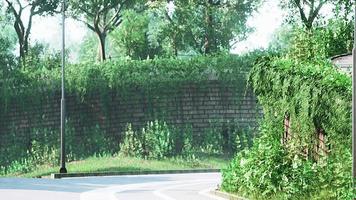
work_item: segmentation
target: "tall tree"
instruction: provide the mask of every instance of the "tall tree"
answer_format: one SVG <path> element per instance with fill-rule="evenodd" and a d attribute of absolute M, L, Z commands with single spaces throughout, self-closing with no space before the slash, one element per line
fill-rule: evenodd
<path fill-rule="evenodd" d="M 83 22 L 85 25 L 97 35 L 99 42 L 100 61 L 106 60 L 105 42 L 108 34 L 116 28 L 122 23 L 122 12 L 126 9 L 134 5 L 135 2 L 132 0 L 92 0 L 88 1 L 78 0 L 72 0 L 70 3 L 70 7 L 72 11 L 72 17 L 79 21 Z"/>
<path fill-rule="evenodd" d="M 321 10 L 327 5 L 333 6 L 333 12 L 335 16 L 339 17 L 343 17 L 347 18 L 352 11 L 353 7 L 352 6 L 352 1 L 348 0 L 281 0 L 281 4 L 282 8 L 287 8 L 289 11 L 289 15 L 291 19 L 295 20 L 297 15 L 301 21 L 304 26 L 307 30 L 311 30 L 314 24 L 321 15 Z"/>
<path fill-rule="evenodd" d="M 140 14 L 132 10 L 126 10 L 123 16 L 124 20 L 120 28 L 119 28 L 114 32 L 111 35 L 112 40 L 115 45 L 117 51 L 126 55 L 134 59 L 145 59 L 150 56 L 150 50 L 147 38 L 148 27 L 149 21 L 147 14 L 143 13 Z"/>
<path fill-rule="evenodd" d="M 258 0 L 252 1 L 242 0 L 169 0 L 167 5 L 171 4 L 171 6 L 166 6 L 166 12 L 165 16 L 169 23 L 171 28 L 171 32 L 172 46 L 177 49 L 182 47 L 186 50 L 191 48 L 202 54 L 209 54 L 218 52 L 222 50 L 229 50 L 234 43 L 239 41 L 245 37 L 251 30 L 247 24 L 247 20 L 258 7 L 262 1 Z"/>
<path fill-rule="evenodd" d="M 5 0 L 7 4 L 7 11 L 12 15 L 14 22 L 13 26 L 16 32 L 18 38 L 20 58 L 24 60 L 29 48 L 29 38 L 31 31 L 34 16 L 38 16 L 53 15 L 58 7 L 59 3 L 59 0 L 29 0 L 25 1 L 17 0 Z"/>

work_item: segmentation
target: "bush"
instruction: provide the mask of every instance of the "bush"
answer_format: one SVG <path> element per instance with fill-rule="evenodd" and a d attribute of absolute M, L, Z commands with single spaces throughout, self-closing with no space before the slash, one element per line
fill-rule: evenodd
<path fill-rule="evenodd" d="M 162 159 L 173 155 L 174 143 L 173 139 L 174 137 L 174 129 L 172 132 L 165 122 L 160 122 L 157 120 L 153 121 L 155 122 L 148 122 L 145 129 L 144 127 L 142 131 L 144 153 L 145 157 L 150 158 Z"/>
<path fill-rule="evenodd" d="M 128 124 L 124 133 L 124 138 L 120 145 L 120 154 L 126 156 L 130 156 L 149 159 L 162 159 L 172 157 L 181 157 L 193 160 L 196 160 L 196 154 L 202 154 L 227 156 L 232 155 L 237 151 L 240 151 L 252 145 L 252 138 L 251 130 L 238 129 L 234 130 L 230 129 L 225 131 L 221 128 L 214 127 L 215 123 L 213 124 L 211 128 L 206 129 L 204 132 L 194 136 L 191 125 L 179 128 L 168 125 L 165 121 L 154 120 L 146 123 L 146 126 L 140 131 L 133 130 L 132 125 Z"/>
<path fill-rule="evenodd" d="M 223 173 L 223 189 L 230 192 L 237 192 L 256 199 L 265 199 L 269 198 L 282 199 L 352 199 L 351 174 L 351 115 L 351 79 L 346 75 L 339 73 L 329 62 L 316 60 L 312 63 L 308 62 L 299 62 L 283 58 L 275 59 L 266 58 L 257 64 L 251 72 L 249 81 L 258 97 L 259 103 L 263 106 L 264 117 L 260 132 L 260 137 L 250 150 L 246 150 L 238 154 L 227 169 Z M 329 148 L 327 154 L 315 151 L 316 132 L 321 129 L 326 133 L 325 145 Z M 282 145 L 281 140 L 284 130 L 283 121 L 286 114 L 290 116 L 292 137 L 286 144 Z"/>
<path fill-rule="evenodd" d="M 123 141 L 120 145 L 120 154 L 127 156 L 140 157 L 148 159 L 162 159 L 174 156 L 182 152 L 189 152 L 190 144 L 186 144 L 191 136 L 192 132 L 188 132 L 179 133 L 174 127 L 169 126 L 164 122 L 158 120 L 154 120 L 156 121 L 147 122 L 146 126 L 140 132 L 132 131 L 132 125 L 128 124 L 125 132 L 125 136 Z M 180 134 L 184 141 L 183 144 L 178 138 L 178 134 Z"/>
<path fill-rule="evenodd" d="M 30 137 L 30 141 L 28 145 L 25 140 L 21 140 L 21 136 L 18 135 L 19 139 L 14 142 L 15 134 L 9 134 L 7 138 L 2 138 L 5 142 L 3 146 L 0 149 L 1 156 L 0 159 L 0 175 L 5 175 L 11 173 L 25 173 L 33 170 L 42 165 L 55 166 L 59 165 L 60 150 L 59 145 L 59 131 L 43 128 L 45 129 L 33 129 L 29 135 Z M 78 160 L 95 155 L 112 154 L 117 151 L 116 144 L 109 137 L 105 136 L 105 132 L 98 126 L 88 128 L 84 128 L 84 130 L 87 134 L 85 138 L 81 135 L 77 135 L 74 127 L 68 121 L 66 128 L 66 154 L 68 161 Z"/>
<path fill-rule="evenodd" d="M 124 134 L 124 139 L 122 143 L 120 145 L 120 154 L 121 154 L 125 156 L 129 156 L 141 158 L 143 156 L 142 137 L 141 137 L 133 130 L 132 129 L 132 125 L 130 124 L 128 124 L 126 128 L 126 130 Z"/>
<path fill-rule="evenodd" d="M 239 127 L 238 122 L 211 122 L 210 127 L 206 129 L 203 133 L 199 135 L 198 144 L 195 146 L 199 146 L 199 151 L 205 153 L 212 154 L 229 155 L 233 155 L 237 152 L 252 146 L 254 137 L 255 136 L 253 128 Z"/>

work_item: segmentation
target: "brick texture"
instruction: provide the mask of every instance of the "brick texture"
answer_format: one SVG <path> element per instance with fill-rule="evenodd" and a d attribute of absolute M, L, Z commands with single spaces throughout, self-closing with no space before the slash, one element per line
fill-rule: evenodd
<path fill-rule="evenodd" d="M 186 84 L 174 89 L 169 87 L 153 93 L 137 87 L 121 93 L 118 91 L 112 91 L 108 93 L 103 93 L 99 91 L 89 94 L 82 98 L 77 95 L 68 94 L 66 98 L 67 117 L 70 124 L 75 127 L 77 134 L 81 134 L 85 137 L 85 127 L 98 126 L 102 129 L 109 135 L 120 139 L 127 123 L 132 123 L 134 127 L 143 127 L 147 121 L 158 119 L 165 120 L 168 124 L 178 126 L 191 125 L 194 133 L 202 133 L 214 123 L 214 126 L 219 126 L 226 122 L 232 122 L 237 123 L 239 127 L 256 127 L 262 112 L 257 103 L 255 96 L 249 89 L 233 84 L 223 84 L 218 81 L 210 81 L 202 87 L 197 84 Z M 28 99 L 24 99 L 18 102 L 12 101 L 6 106 L 0 105 L 1 112 L 0 117 L 0 139 L 4 136 L 14 135 L 18 139 L 30 140 L 29 133 L 35 128 L 59 129 L 60 125 L 60 92 L 52 94 L 45 94 L 38 98 Z"/>

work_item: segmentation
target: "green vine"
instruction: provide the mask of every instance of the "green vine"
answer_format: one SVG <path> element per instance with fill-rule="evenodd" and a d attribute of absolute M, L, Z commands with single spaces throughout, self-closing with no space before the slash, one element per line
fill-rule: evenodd
<path fill-rule="evenodd" d="M 352 199 L 351 180 L 351 108 L 352 88 L 351 78 L 339 72 L 327 61 L 299 62 L 284 58 L 276 58 L 266 57 L 254 66 L 249 77 L 249 82 L 253 88 L 263 109 L 264 119 L 261 128 L 261 137 L 256 140 L 253 148 L 238 155 L 224 172 L 223 189 L 233 192 L 238 192 L 254 199 L 266 198 L 285 199 Z M 329 152 L 321 155 L 316 159 L 311 152 L 314 150 L 317 141 L 316 133 L 320 129 L 325 133 L 325 145 Z M 284 131 L 283 120 L 287 113 L 291 122 L 291 138 L 286 144 L 282 145 L 281 140 Z"/>

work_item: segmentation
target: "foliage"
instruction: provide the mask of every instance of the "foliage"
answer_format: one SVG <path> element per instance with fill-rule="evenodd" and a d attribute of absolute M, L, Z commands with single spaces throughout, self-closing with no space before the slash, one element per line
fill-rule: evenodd
<path fill-rule="evenodd" d="M 131 124 L 127 125 L 124 138 L 120 145 L 120 154 L 126 156 L 131 156 L 139 158 L 154 159 L 161 159 L 175 157 L 182 157 L 186 159 L 196 160 L 196 155 L 200 154 L 213 155 L 223 155 L 227 156 L 233 154 L 246 148 L 252 146 L 252 138 L 251 131 L 248 131 L 236 128 L 236 130 L 224 130 L 224 128 L 210 128 L 206 130 L 198 135 L 194 135 L 192 129 L 188 126 L 181 128 L 167 125 L 167 122 L 156 120 L 155 121 L 147 122 L 146 127 L 139 131 L 134 131 Z M 218 124 L 211 124 L 212 126 Z"/>
<path fill-rule="evenodd" d="M 12 30 L 10 26 L 9 20 L 9 16 L 7 15 L 0 15 L 0 27 L 2 30 L 0 34 L 0 74 L 1 72 L 4 74 L 8 72 L 8 71 L 13 69 L 16 64 L 15 59 L 15 57 L 12 52 L 15 50 L 16 37 L 13 37 L 14 32 Z"/>
<path fill-rule="evenodd" d="M 328 23 L 324 26 L 318 26 L 311 30 L 307 30 L 294 26 L 285 26 L 275 33 L 275 38 L 271 42 L 269 47 L 272 51 L 286 55 L 290 58 L 301 61 L 308 61 L 324 59 L 328 59 L 334 56 L 351 52 L 353 45 L 353 21 L 345 21 L 340 18 L 328 20 Z"/>
<path fill-rule="evenodd" d="M 194 144 L 199 147 L 199 151 L 205 153 L 211 154 L 228 155 L 233 155 L 237 152 L 244 150 L 244 149 L 252 146 L 254 137 L 254 130 L 250 128 L 242 128 L 237 125 L 240 124 L 236 121 L 231 122 L 210 122 L 210 127 L 206 129 L 203 133 L 199 135 L 198 144 Z"/>
<path fill-rule="evenodd" d="M 174 135 L 173 137 L 174 132 L 169 128 L 165 122 L 159 122 L 157 119 L 156 121 L 147 123 L 146 128 L 143 128 L 142 132 L 142 136 L 144 140 L 143 144 L 144 154 L 145 157 L 152 158 L 160 159 L 172 156 L 174 147 L 174 140 L 173 142 Z"/>
<path fill-rule="evenodd" d="M 69 48 L 74 52 L 78 51 L 78 58 L 74 61 L 78 61 L 75 63 L 94 63 L 99 60 L 100 60 L 100 53 L 98 50 L 98 41 L 97 37 L 94 33 L 90 32 L 88 32 L 85 36 L 80 44 L 81 45 L 73 45 L 73 46 Z M 111 60 L 114 58 L 124 57 L 124 55 L 121 55 L 120 52 L 116 52 L 114 46 L 115 46 L 111 40 L 106 40 L 105 45 L 106 49 L 106 53 L 109 60 Z M 112 38 L 110 36 L 113 34 L 109 34 L 108 38 Z"/>
<path fill-rule="evenodd" d="M 289 199 L 293 198 L 298 199 L 306 194 L 314 192 L 314 191 L 318 186 L 316 182 L 316 170 L 312 162 L 305 161 L 303 157 L 297 155 L 293 156 L 288 155 L 288 151 L 281 145 L 279 132 L 282 130 L 273 128 L 266 124 L 261 129 L 261 137 L 255 140 L 253 148 L 244 151 L 236 156 L 228 167 L 228 168 L 223 171 L 223 181 L 222 188 L 227 191 L 232 192 L 239 192 L 239 194 L 248 196 L 254 199 L 264 199 L 278 194 L 280 199 Z"/>
<path fill-rule="evenodd" d="M 322 15 L 322 9 L 328 6 L 332 6 L 336 15 L 341 13 L 347 16 L 351 12 L 352 8 L 350 1 L 338 0 L 281 0 L 280 2 L 281 8 L 289 11 L 288 20 L 290 24 L 293 24 L 301 22 L 306 30 L 311 30 L 317 23 L 319 24 L 323 22 L 325 16 Z"/>
<path fill-rule="evenodd" d="M 231 0 L 225 1 L 203 0 L 196 1 L 188 0 L 179 0 L 177 1 L 168 1 L 162 5 L 158 5 L 158 7 L 161 6 L 161 12 L 159 12 L 165 19 L 165 20 L 168 25 L 166 31 L 170 45 L 173 49 L 174 55 L 178 55 L 179 51 L 187 52 L 190 50 L 203 54 L 212 54 L 231 49 L 231 42 L 236 42 L 244 39 L 246 35 L 251 30 L 246 23 L 249 16 L 257 9 L 260 4 L 260 1 L 239 1 Z M 154 6 L 157 6 L 157 2 Z"/>
<path fill-rule="evenodd" d="M 76 0 L 72 0 L 70 3 L 71 16 L 77 20 L 82 22 L 92 31 L 98 36 L 99 43 L 100 57 L 100 61 L 106 60 L 106 39 L 107 35 L 118 27 L 122 22 L 122 13 L 124 10 L 132 7 L 139 3 L 139 1 L 113 0 L 86 1 Z"/>
<path fill-rule="evenodd" d="M 242 56 L 224 55 L 212 57 L 198 57 L 191 59 L 159 59 L 139 61 L 125 60 L 101 63 L 100 64 L 86 63 L 74 65 L 68 65 L 66 69 L 66 86 L 69 93 L 72 93 L 83 99 L 88 95 L 96 91 L 105 96 L 109 91 L 119 91 L 124 94 L 131 88 L 140 86 L 147 92 L 159 91 L 159 88 L 168 87 L 175 87 L 177 90 L 184 85 L 178 83 L 201 83 L 209 80 L 213 76 L 219 79 L 222 83 L 240 83 L 245 85 L 246 75 L 256 57 L 257 56 L 253 54 Z M 40 97 L 44 89 L 51 94 L 58 91 L 61 85 L 60 79 L 61 75 L 60 68 L 48 69 L 44 66 L 31 70 L 17 70 L 12 72 L 5 84 L 0 86 L 0 91 L 2 94 L 0 98 L 1 105 L 6 107 L 7 103 L 12 100 L 21 101 L 22 99 L 29 98 L 35 99 Z M 24 88 L 21 90 L 13 90 L 13 88 Z"/>
<path fill-rule="evenodd" d="M 140 158 L 141 157 L 143 156 L 142 136 L 139 136 L 137 132 L 133 130 L 132 129 L 132 125 L 130 124 L 128 124 L 124 133 L 124 138 L 122 142 L 121 144 L 120 142 L 120 154 L 127 156 Z"/>
<path fill-rule="evenodd" d="M 66 84 L 68 93 L 85 102 L 93 94 L 102 97 L 104 102 L 110 92 L 119 92 L 124 98 L 133 90 L 137 93 L 137 88 L 142 88 L 142 92 L 149 95 L 157 96 L 161 93 L 160 89 L 169 87 L 170 89 L 178 92 L 185 84 L 195 84 L 201 87 L 206 87 L 205 83 L 213 78 L 223 85 L 240 84 L 246 87 L 246 75 L 257 55 L 251 55 L 240 56 L 226 55 L 204 57 L 198 57 L 191 59 L 157 59 L 141 61 L 133 61 L 107 62 L 99 64 L 93 64 L 87 63 L 75 65 L 69 65 L 66 69 Z M 54 164 L 53 150 L 58 148 L 58 131 L 39 128 L 26 133 L 14 126 L 9 132 L 0 139 L 1 145 L 1 154 L 0 163 L 3 173 L 16 170 L 20 170 L 19 167 L 24 167 L 23 171 L 29 171 L 31 166 L 35 166 L 50 157 L 48 165 Z M 8 107 L 14 103 L 24 110 L 32 103 L 45 101 L 48 95 L 54 95 L 60 90 L 60 68 L 39 67 L 12 70 L 7 78 L 0 86 L 0 102 L 1 115 L 9 111 Z M 148 138 L 145 145 L 141 142 L 143 151 L 156 151 L 152 153 L 143 152 L 141 157 L 171 157 L 177 155 L 194 161 L 196 152 L 202 149 L 201 143 L 210 148 L 206 153 L 216 152 L 221 149 L 213 146 L 217 143 L 213 138 L 213 131 L 202 142 L 200 137 L 192 134 L 192 129 L 189 125 L 182 127 L 172 127 L 160 122 L 147 125 L 144 136 Z M 119 147 L 118 140 L 112 140 L 101 127 L 85 122 L 79 121 L 85 123 L 82 127 L 76 127 L 77 122 L 72 123 L 69 119 L 67 130 L 68 136 L 67 140 L 68 160 L 75 160 L 81 159 L 94 154 L 113 153 L 117 152 Z M 27 140 L 14 140 L 14 138 L 25 138 L 37 130 L 39 136 L 34 136 Z M 125 134 L 132 134 L 136 132 L 142 135 L 142 130 L 129 129 Z M 130 148 L 137 145 L 133 141 L 131 147 L 126 148 L 126 152 L 132 153 Z M 32 151 L 28 141 L 34 144 L 36 150 Z M 38 152 L 32 162 L 32 152 Z M 83 132 L 87 133 L 85 138 L 78 134 Z M 130 144 L 130 139 L 126 139 L 126 144 Z M 222 130 L 217 130 L 217 134 L 221 134 Z M 225 140 L 225 137 L 216 136 Z M 120 149 L 125 149 L 122 144 Z M 139 148 L 132 152 L 138 152 Z M 32 119 L 35 121 L 43 119 Z M 41 138 L 46 135 L 46 139 Z M 139 154 L 133 153 L 132 156 Z"/>
<path fill-rule="evenodd" d="M 162 55 L 160 44 L 155 44 L 150 41 L 150 25 L 151 21 L 150 14 L 148 11 L 140 13 L 134 10 L 126 10 L 123 15 L 123 21 L 119 28 L 110 35 L 112 39 L 114 45 L 113 45 L 117 52 L 121 55 L 129 56 L 132 59 L 142 59 L 151 58 Z"/>
<path fill-rule="evenodd" d="M 322 28 L 320 32 L 321 32 L 320 35 L 325 35 L 318 41 L 324 41 L 325 46 L 327 46 L 327 52 L 326 52 L 328 57 L 332 57 L 333 56 L 352 52 L 354 37 L 353 38 L 354 30 L 354 21 L 352 20 L 343 20 L 342 18 L 338 18 L 336 19 L 330 20 L 328 24 L 325 28 Z"/>
<path fill-rule="evenodd" d="M 59 165 L 59 144 L 58 131 L 44 128 L 40 129 L 38 128 L 31 131 L 29 144 L 25 143 L 24 139 L 16 141 L 12 141 L 16 136 L 21 138 L 22 137 L 15 127 L 12 133 L 2 137 L 3 145 L 0 149 L 1 155 L 3 155 L 0 159 L 0 175 L 5 175 L 11 173 L 26 173 L 34 170 L 39 166 L 44 165 L 52 167 Z M 86 137 L 81 137 L 81 135 L 77 135 L 76 129 L 69 123 L 66 128 L 67 149 L 67 157 L 68 161 L 79 160 L 93 155 L 112 154 L 117 151 L 116 145 L 98 126 L 83 129 L 87 133 Z"/>
<path fill-rule="evenodd" d="M 45 68 L 50 69 L 59 68 L 61 65 L 61 52 L 57 51 L 55 51 L 51 52 L 48 44 L 38 43 L 36 43 L 30 47 L 24 60 L 25 61 L 26 69 L 24 70 L 36 70 L 36 68 L 40 68 L 45 65 Z M 67 52 L 64 53 L 68 54 Z M 66 57 L 68 57 L 67 54 Z"/>
<path fill-rule="evenodd" d="M 75 161 L 66 163 L 66 167 L 69 172 L 80 172 L 84 173 L 89 172 L 118 172 L 127 173 L 147 171 L 170 170 L 177 170 L 200 169 L 219 169 L 227 165 L 228 160 L 219 156 L 206 156 L 200 157 L 199 162 L 190 162 L 183 158 L 172 158 L 161 160 L 150 160 L 139 158 L 111 155 L 103 154 L 105 155 L 98 156 L 98 155 L 89 157 L 82 160 Z M 53 173 L 58 173 L 58 166 L 52 166 L 42 165 L 31 171 L 27 173 L 21 173 L 17 172 L 5 175 L 5 176 L 12 177 L 16 176 L 19 177 L 36 178 L 40 177 L 47 176 Z M 2 175 L 0 173 L 0 178 Z"/>
<path fill-rule="evenodd" d="M 350 199 L 352 195 L 351 184 L 351 148 L 351 78 L 340 73 L 327 61 L 300 62 L 293 60 L 282 58 L 277 59 L 265 58 L 255 65 L 250 75 L 250 82 L 263 108 L 264 114 L 264 119 L 261 129 L 261 135 L 251 150 L 247 150 L 237 155 L 233 162 L 223 173 L 223 189 L 232 192 L 238 192 L 257 199 L 275 198 L 288 199 Z M 323 129 L 326 134 L 326 147 L 330 147 L 328 154 L 315 151 L 316 131 Z M 285 145 L 281 145 L 281 138 L 284 131 L 282 123 L 287 112 L 291 121 L 292 138 Z"/>
<path fill-rule="evenodd" d="M 151 122 L 147 122 L 146 127 L 139 132 L 134 132 L 131 127 L 131 123 L 127 126 L 127 130 L 125 132 L 125 137 L 123 143 L 120 144 L 120 153 L 126 156 L 133 156 L 141 158 L 152 159 L 161 159 L 169 157 L 173 157 L 175 155 L 176 145 L 178 137 L 175 137 L 175 134 L 180 134 L 171 126 L 169 127 L 166 123 L 156 120 Z M 180 148 L 179 152 L 183 152 L 184 150 Z"/>

